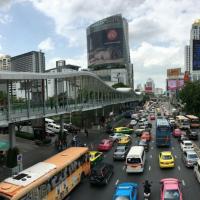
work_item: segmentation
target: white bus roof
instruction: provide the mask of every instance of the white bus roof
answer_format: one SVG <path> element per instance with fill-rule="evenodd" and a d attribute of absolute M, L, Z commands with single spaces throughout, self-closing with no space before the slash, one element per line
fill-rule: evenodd
<path fill-rule="evenodd" d="M 131 147 L 131 148 L 128 153 L 127 157 L 139 157 L 142 153 L 144 151 L 144 147 L 142 146 L 135 146 Z"/>
<path fill-rule="evenodd" d="M 184 116 L 180 115 L 176 116 L 176 119 L 184 120 L 188 120 L 188 118 Z"/>
<path fill-rule="evenodd" d="M 192 119 L 200 119 L 196 116 L 192 115 L 186 115 L 187 118 Z"/>

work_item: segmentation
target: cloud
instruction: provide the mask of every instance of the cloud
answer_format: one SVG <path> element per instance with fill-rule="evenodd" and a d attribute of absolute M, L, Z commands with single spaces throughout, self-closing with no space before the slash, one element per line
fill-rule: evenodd
<path fill-rule="evenodd" d="M 38 48 L 39 49 L 45 51 L 49 51 L 54 49 L 54 43 L 50 37 L 47 38 L 39 43 Z"/>

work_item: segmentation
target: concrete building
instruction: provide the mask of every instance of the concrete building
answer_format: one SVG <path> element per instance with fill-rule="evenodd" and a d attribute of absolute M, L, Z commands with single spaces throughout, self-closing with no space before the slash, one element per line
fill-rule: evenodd
<path fill-rule="evenodd" d="M 11 64 L 10 59 L 11 61 L 11 56 L 7 55 L 3 55 L 5 56 L 0 56 L 0 71 L 10 71 L 11 69 Z"/>
<path fill-rule="evenodd" d="M 200 80 L 200 19 L 199 19 L 193 22 L 190 35 L 190 71 L 191 77 L 193 81 Z"/>
<path fill-rule="evenodd" d="M 186 45 L 184 51 L 184 63 L 185 71 L 190 71 L 190 45 Z"/>
<path fill-rule="evenodd" d="M 148 94 L 154 94 L 155 90 L 155 84 L 153 80 L 154 79 L 149 78 L 146 82 L 144 88 L 145 93 Z"/>
<path fill-rule="evenodd" d="M 11 58 L 11 71 L 22 72 L 29 72 L 44 73 L 45 71 L 45 57 L 43 52 L 39 51 L 32 51 L 23 54 L 12 57 Z"/>
<path fill-rule="evenodd" d="M 133 87 L 133 65 L 130 60 L 129 40 L 128 33 L 128 23 L 126 19 L 120 15 L 115 15 L 101 20 L 91 25 L 87 29 L 87 42 L 88 64 L 88 68 L 96 74 L 110 86 L 116 83 L 122 82 L 130 87 Z"/>
<path fill-rule="evenodd" d="M 45 73 L 56 73 L 61 72 L 59 73 L 66 72 L 64 73 L 71 72 L 77 72 L 79 70 L 80 66 L 73 65 L 67 64 L 66 66 L 66 61 L 64 60 L 60 60 L 56 61 L 56 67 L 51 69 L 46 70 Z M 64 80 L 62 80 L 66 83 L 64 85 L 62 82 L 58 82 L 58 93 L 60 94 L 64 92 L 65 91 L 69 91 L 71 86 L 72 87 L 74 87 Z M 51 97 L 55 95 L 54 93 L 55 89 L 54 91 L 55 84 L 54 80 L 48 79 L 48 96 Z M 70 97 L 68 98 L 72 98 L 74 97 Z M 72 92 L 71 95 L 73 94 Z"/>

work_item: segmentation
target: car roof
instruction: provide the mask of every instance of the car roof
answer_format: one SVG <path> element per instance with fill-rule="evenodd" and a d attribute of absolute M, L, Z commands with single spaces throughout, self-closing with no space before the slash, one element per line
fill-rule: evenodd
<path fill-rule="evenodd" d="M 106 166 L 110 164 L 103 162 L 100 163 L 97 163 L 99 164 L 95 166 L 92 170 L 96 171 L 100 170 Z"/>
<path fill-rule="evenodd" d="M 192 154 L 196 154 L 197 156 L 197 153 L 193 150 L 187 150 L 186 153 L 192 155 Z"/>
<path fill-rule="evenodd" d="M 178 180 L 176 179 L 162 179 L 165 181 L 163 181 L 165 189 L 169 190 L 172 189 L 178 189 L 179 188 L 178 184 Z"/>
<path fill-rule="evenodd" d="M 191 143 L 192 145 L 192 141 L 188 140 L 184 140 L 183 143 Z"/>
<path fill-rule="evenodd" d="M 170 151 L 164 151 L 160 153 L 163 155 L 172 155 L 172 152 Z"/>
<path fill-rule="evenodd" d="M 128 183 L 122 183 L 117 186 L 116 193 L 115 195 L 118 196 L 124 195 L 125 196 L 129 196 L 131 194 L 132 190 L 136 189 L 137 185 L 136 183 L 130 183 L 126 182 Z"/>

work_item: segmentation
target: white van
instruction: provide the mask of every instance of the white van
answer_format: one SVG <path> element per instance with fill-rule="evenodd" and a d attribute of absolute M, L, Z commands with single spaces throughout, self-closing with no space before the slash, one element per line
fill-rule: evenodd
<path fill-rule="evenodd" d="M 133 146 L 129 151 L 127 156 L 126 159 L 126 172 L 129 173 L 137 173 L 142 172 L 144 171 L 144 167 L 146 158 L 146 154 L 143 146 Z"/>
<path fill-rule="evenodd" d="M 54 123 L 50 123 L 46 124 L 46 127 L 47 129 L 56 133 L 59 133 L 60 131 L 60 125 L 58 125 Z M 64 132 L 69 132 L 65 129 L 63 129 Z"/>
<path fill-rule="evenodd" d="M 54 120 L 49 118 L 45 118 L 45 124 L 54 123 L 56 122 Z"/>
<path fill-rule="evenodd" d="M 199 183 L 200 183 L 200 158 L 197 162 L 197 163 L 194 167 L 194 173 Z"/>

